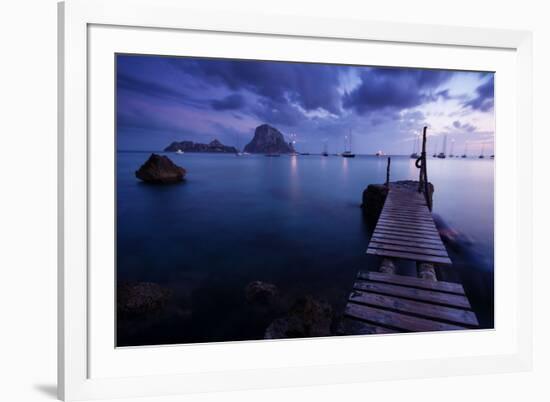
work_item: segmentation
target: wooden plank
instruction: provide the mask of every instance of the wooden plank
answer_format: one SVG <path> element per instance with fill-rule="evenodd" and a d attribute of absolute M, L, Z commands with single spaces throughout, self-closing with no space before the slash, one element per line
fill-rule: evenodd
<path fill-rule="evenodd" d="M 459 295 L 428 290 L 383 283 L 365 281 L 357 280 L 354 285 L 354 289 L 358 290 L 367 291 L 416 300 L 421 301 L 468 309 L 471 309 L 468 299 L 463 295 Z"/>
<path fill-rule="evenodd" d="M 434 224 L 428 221 L 412 221 L 400 218 L 386 217 L 381 216 L 378 221 L 378 223 L 384 224 L 393 224 L 402 225 L 408 227 L 416 227 L 428 229 L 432 230 L 437 231 L 437 230 Z"/>
<path fill-rule="evenodd" d="M 411 276 L 395 275 L 378 272 L 363 272 L 359 271 L 357 276 L 359 279 L 370 280 L 385 282 L 392 284 L 414 287 L 422 288 L 422 289 L 439 291 L 459 294 L 464 296 L 465 292 L 461 284 L 441 281 L 432 281 Z"/>
<path fill-rule="evenodd" d="M 431 243 L 426 241 L 412 240 L 407 240 L 388 238 L 381 235 L 373 235 L 370 240 L 371 241 L 379 242 L 380 243 L 391 244 L 416 247 L 417 246 L 437 250 L 442 250 L 446 251 L 446 248 L 439 242 L 435 242 Z"/>
<path fill-rule="evenodd" d="M 387 216 L 398 218 L 405 218 L 415 220 L 427 220 L 432 221 L 433 219 L 431 215 L 422 213 L 406 212 L 384 211 L 381 213 L 379 218 Z"/>
<path fill-rule="evenodd" d="M 345 309 L 345 314 L 349 316 L 371 322 L 377 325 L 387 326 L 407 331 L 416 332 L 432 331 L 455 330 L 462 330 L 467 328 L 457 325 L 444 323 L 403 314 L 399 313 L 366 306 L 353 303 L 348 303 Z"/>
<path fill-rule="evenodd" d="M 406 252 L 410 252 L 420 254 L 430 255 L 435 256 L 448 257 L 447 251 L 443 250 L 438 250 L 430 249 L 418 246 L 409 246 L 390 244 L 377 242 L 371 240 L 368 246 L 369 248 L 373 248 L 387 250 L 392 250 Z"/>
<path fill-rule="evenodd" d="M 431 319 L 442 320 L 461 325 L 478 326 L 478 322 L 474 313 L 468 310 L 439 306 L 433 304 L 409 300 L 396 297 L 357 291 L 353 291 L 348 299 L 353 302 L 365 304 L 372 306 L 395 310 L 404 313 L 409 313 L 422 316 Z"/>
<path fill-rule="evenodd" d="M 425 228 L 413 225 L 407 225 L 393 222 L 389 222 L 379 221 L 376 227 L 381 226 L 379 227 L 393 228 L 397 230 L 410 232 L 413 233 L 425 233 L 440 236 L 435 228 L 436 227 L 430 228 Z"/>
<path fill-rule="evenodd" d="M 426 262 L 438 264 L 443 265 L 452 265 L 452 261 L 448 258 L 444 257 L 434 256 L 412 253 L 406 252 L 402 252 L 390 250 L 385 250 L 373 248 L 368 248 L 366 253 L 368 254 L 386 257 L 406 259 L 414 261 L 422 262 Z"/>
<path fill-rule="evenodd" d="M 416 228 L 409 226 L 404 226 L 397 224 L 385 223 L 381 222 L 383 223 L 378 223 L 375 229 L 379 227 L 411 234 L 424 234 L 431 235 L 435 237 L 439 237 L 438 232 L 434 229 L 430 229 Z"/>
<path fill-rule="evenodd" d="M 386 334 L 399 332 L 399 331 L 385 327 L 372 324 L 362 321 L 357 320 L 350 317 L 344 317 L 339 324 L 337 330 L 338 333 L 344 335 L 359 335 L 382 334 Z"/>
<path fill-rule="evenodd" d="M 389 216 L 399 218 L 405 218 L 415 220 L 427 220 L 431 221 L 433 220 L 432 216 L 428 214 L 408 211 L 395 211 L 391 210 L 385 211 L 383 210 L 379 217 L 382 218 L 382 217 Z"/>
<path fill-rule="evenodd" d="M 372 236 L 378 236 L 384 238 L 388 238 L 400 240 L 411 241 L 416 241 L 429 243 L 434 244 L 441 245 L 443 244 L 440 237 L 422 238 L 415 236 L 411 236 L 407 234 L 397 233 L 384 233 L 382 229 L 373 232 Z"/>
<path fill-rule="evenodd" d="M 374 234 L 377 235 L 377 234 L 396 235 L 411 240 L 416 240 L 416 239 L 436 241 L 441 242 L 439 236 L 421 234 L 419 233 L 415 233 L 403 232 L 398 230 L 385 228 L 386 227 L 380 227 L 375 230 Z"/>

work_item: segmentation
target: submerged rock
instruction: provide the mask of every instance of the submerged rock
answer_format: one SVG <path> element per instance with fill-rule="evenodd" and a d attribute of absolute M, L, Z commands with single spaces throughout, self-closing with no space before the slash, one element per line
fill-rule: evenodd
<path fill-rule="evenodd" d="M 153 153 L 149 158 L 135 173 L 136 177 L 148 183 L 161 184 L 175 183 L 183 180 L 186 174 L 186 170 L 183 168 L 175 164 L 166 156 L 158 155 Z"/>
<path fill-rule="evenodd" d="M 247 302 L 251 304 L 260 305 L 265 306 L 272 305 L 278 295 L 278 291 L 277 287 L 273 284 L 265 282 L 259 281 L 253 281 L 248 284 L 245 289 L 245 294 Z"/>
<path fill-rule="evenodd" d="M 117 310 L 119 314 L 139 314 L 155 312 L 162 309 L 170 298 L 172 294 L 171 290 L 152 282 L 122 282 L 117 285 Z"/>
<path fill-rule="evenodd" d="M 255 130 L 254 136 L 250 143 L 247 144 L 244 149 L 245 152 L 254 153 L 276 154 L 279 153 L 293 153 L 294 151 L 292 144 L 286 142 L 282 133 L 275 128 L 267 124 L 264 124 L 257 127 Z"/>
<path fill-rule="evenodd" d="M 331 335 L 332 311 L 332 307 L 326 302 L 317 300 L 309 296 L 297 300 L 286 317 L 275 319 L 267 328 L 264 337 L 266 339 L 275 339 L 304 337 L 327 336 Z"/>

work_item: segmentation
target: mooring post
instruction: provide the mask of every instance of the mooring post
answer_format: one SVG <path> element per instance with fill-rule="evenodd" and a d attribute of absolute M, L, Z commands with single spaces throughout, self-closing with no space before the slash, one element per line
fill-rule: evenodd
<path fill-rule="evenodd" d="M 390 173 L 391 157 L 388 157 L 387 160 L 386 178 L 386 186 L 389 187 L 390 177 Z"/>
<path fill-rule="evenodd" d="M 419 158 L 415 161 L 415 166 L 420 169 L 419 179 L 418 192 L 424 192 L 427 205 L 430 211 L 432 210 L 431 200 L 429 194 L 429 186 L 427 172 L 426 146 L 427 136 L 426 134 L 427 130 L 427 126 L 425 126 L 423 130 L 422 150 Z"/>

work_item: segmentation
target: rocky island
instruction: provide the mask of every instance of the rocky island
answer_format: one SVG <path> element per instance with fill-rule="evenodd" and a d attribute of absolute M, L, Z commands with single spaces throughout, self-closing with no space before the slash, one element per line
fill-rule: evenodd
<path fill-rule="evenodd" d="M 250 153 L 265 153 L 263 154 L 291 153 L 295 152 L 292 144 L 286 142 L 282 133 L 275 128 L 267 124 L 264 124 L 256 127 L 253 139 L 245 146 L 244 151 Z"/>
<path fill-rule="evenodd" d="M 216 139 L 207 144 L 199 143 L 195 143 L 191 141 L 172 142 L 169 146 L 164 149 L 165 152 L 176 152 L 180 151 L 185 152 L 191 152 L 214 153 L 237 153 L 238 151 L 235 147 L 231 146 L 226 146 Z"/>

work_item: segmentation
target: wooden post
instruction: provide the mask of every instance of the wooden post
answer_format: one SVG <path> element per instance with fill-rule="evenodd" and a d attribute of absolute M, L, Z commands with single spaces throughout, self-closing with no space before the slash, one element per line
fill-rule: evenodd
<path fill-rule="evenodd" d="M 389 187 L 390 177 L 390 173 L 391 157 L 388 157 L 387 160 L 386 181 L 386 186 Z"/>
<path fill-rule="evenodd" d="M 427 173 L 426 143 L 427 139 L 426 131 L 428 130 L 426 125 L 423 130 L 422 151 L 420 156 L 415 163 L 416 167 L 420 169 L 419 180 L 418 192 L 424 192 L 425 197 L 427 205 L 430 211 L 432 210 L 431 200 L 429 194 L 429 185 Z"/>
<path fill-rule="evenodd" d="M 427 162 L 426 153 L 427 131 L 427 126 L 425 126 L 423 132 L 423 144 L 422 155 L 423 161 L 422 165 L 424 172 L 424 192 L 427 205 L 430 211 L 432 211 L 432 205 L 431 198 L 429 192 L 429 185 L 427 173 Z"/>

